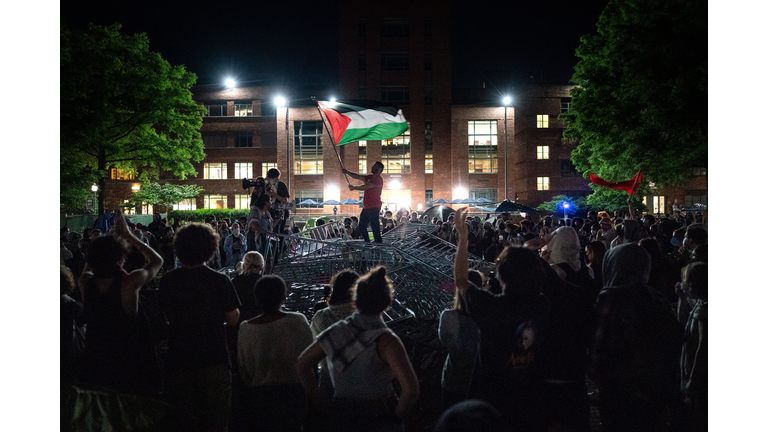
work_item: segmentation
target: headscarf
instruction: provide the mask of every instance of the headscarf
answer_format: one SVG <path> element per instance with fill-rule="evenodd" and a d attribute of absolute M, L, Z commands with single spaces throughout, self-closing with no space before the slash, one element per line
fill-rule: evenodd
<path fill-rule="evenodd" d="M 651 264 L 651 258 L 648 252 L 636 243 L 627 243 L 609 249 L 605 256 L 603 264 L 603 279 L 605 288 L 636 284 L 647 285 L 650 276 Z"/>
<path fill-rule="evenodd" d="M 560 227 L 554 233 L 554 235 L 547 245 L 547 249 L 551 251 L 550 259 L 556 264 L 565 263 L 569 264 L 576 273 L 581 269 L 581 264 L 579 256 L 581 247 L 579 238 L 577 232 L 571 227 Z"/>

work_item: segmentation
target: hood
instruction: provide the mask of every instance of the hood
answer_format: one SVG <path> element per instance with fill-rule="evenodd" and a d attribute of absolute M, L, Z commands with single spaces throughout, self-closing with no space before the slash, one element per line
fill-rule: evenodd
<path fill-rule="evenodd" d="M 646 285 L 649 279 L 651 266 L 651 257 L 645 249 L 635 243 L 627 243 L 611 248 L 606 254 L 603 263 L 603 273 L 604 287 L 615 287 L 623 285 L 641 284 Z"/>
<path fill-rule="evenodd" d="M 551 252 L 550 258 L 555 264 L 567 263 L 577 272 L 581 269 L 581 263 L 579 257 L 581 247 L 579 238 L 577 232 L 571 227 L 560 227 L 555 231 L 552 239 L 547 243 L 547 247 Z"/>
<path fill-rule="evenodd" d="M 639 223 L 635 220 L 624 220 L 623 224 L 624 226 L 624 241 L 627 242 L 635 243 L 641 240 L 641 232 Z"/>

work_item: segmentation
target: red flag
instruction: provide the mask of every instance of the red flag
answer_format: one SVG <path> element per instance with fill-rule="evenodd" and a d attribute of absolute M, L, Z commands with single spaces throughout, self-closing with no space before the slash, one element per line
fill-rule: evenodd
<path fill-rule="evenodd" d="M 599 177 L 593 174 L 590 174 L 590 181 L 595 184 L 614 189 L 619 190 L 623 190 L 627 192 L 632 196 L 637 190 L 642 180 L 642 172 L 638 170 L 638 172 L 631 180 L 619 182 L 610 182 L 606 181 Z"/>

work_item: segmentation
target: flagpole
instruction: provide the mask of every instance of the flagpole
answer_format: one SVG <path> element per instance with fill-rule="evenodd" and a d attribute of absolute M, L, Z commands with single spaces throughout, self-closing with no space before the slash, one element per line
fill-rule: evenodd
<path fill-rule="evenodd" d="M 347 175 L 344 171 L 344 167 L 343 162 L 338 151 L 337 152 L 336 144 L 334 139 L 331 135 L 331 130 L 328 126 L 326 122 L 325 115 L 324 117 L 321 110 L 319 107 L 319 102 L 315 101 L 318 103 L 317 108 L 322 120 L 325 126 L 326 131 L 328 135 L 331 140 L 332 145 L 342 168 L 342 172 L 344 172 L 345 178 L 348 184 L 351 185 Z"/>

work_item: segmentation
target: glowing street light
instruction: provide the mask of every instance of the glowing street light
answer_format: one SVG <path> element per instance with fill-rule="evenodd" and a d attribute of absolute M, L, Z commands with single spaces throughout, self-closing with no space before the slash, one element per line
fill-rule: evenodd
<path fill-rule="evenodd" d="M 233 79 L 229 78 L 225 80 L 225 83 L 226 87 L 231 88 L 232 88 L 235 86 L 235 82 Z"/>
<path fill-rule="evenodd" d="M 277 96 L 279 97 L 276 97 L 274 102 L 277 107 L 284 107 L 286 104 L 285 98 L 281 97 Z"/>
<path fill-rule="evenodd" d="M 99 188 L 98 187 L 95 183 L 91 186 L 91 191 L 95 193 L 97 192 Z"/>
<path fill-rule="evenodd" d="M 570 206 L 571 205 L 567 202 L 565 200 L 562 204 L 562 206 L 564 213 L 564 219 L 567 220 L 567 210 Z"/>
<path fill-rule="evenodd" d="M 335 103 L 336 102 L 336 98 L 332 97 L 331 96 L 330 101 L 331 103 Z"/>

